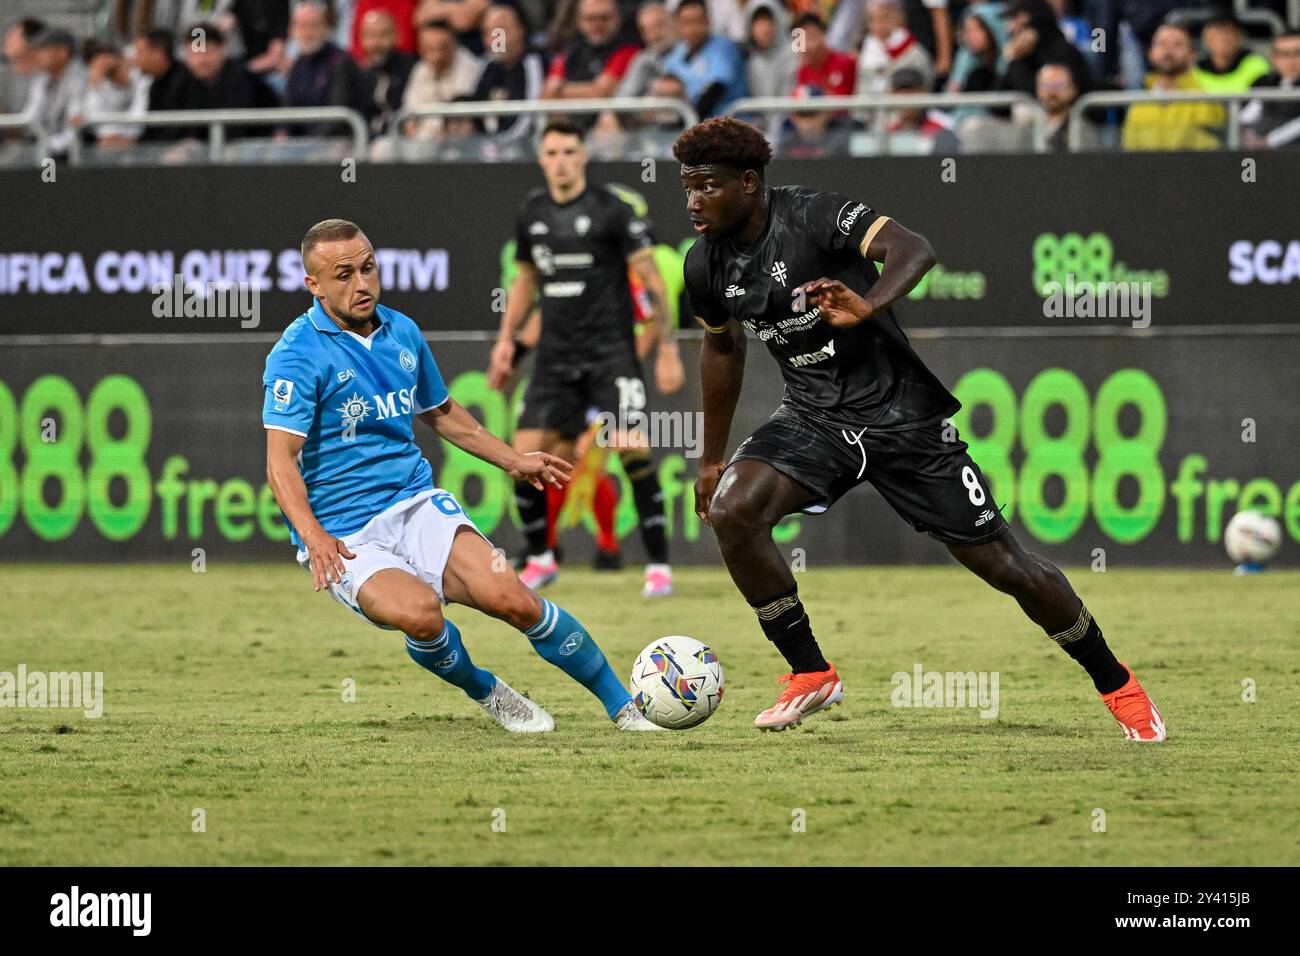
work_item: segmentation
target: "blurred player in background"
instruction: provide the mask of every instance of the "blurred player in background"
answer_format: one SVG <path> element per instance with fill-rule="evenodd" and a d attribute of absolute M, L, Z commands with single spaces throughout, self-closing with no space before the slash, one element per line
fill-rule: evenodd
<path fill-rule="evenodd" d="M 558 533 L 581 522 L 589 511 L 596 523 L 594 569 L 598 571 L 619 571 L 624 564 L 615 522 L 620 496 L 619 484 L 607 469 L 608 450 L 597 440 L 601 427 L 595 407 L 587 412 L 588 428 L 575 443 L 573 480 L 565 486 L 547 486 L 547 549 L 552 551 L 558 565 L 565 563 Z M 637 361 L 644 363 L 661 339 L 650 296 L 632 268 L 627 269 L 634 310 L 633 315 Z M 679 300 L 682 294 L 681 255 L 673 248 L 657 243 L 652 247 L 666 291 L 672 327 L 679 328 Z M 516 374 L 539 340 L 542 326 L 541 307 L 534 307 L 514 338 L 513 368 Z M 509 290 L 518 272 L 514 238 L 504 243 L 501 255 L 501 288 Z M 637 216 L 644 218 L 649 208 L 643 195 L 623 185 L 607 183 L 606 187 L 629 205 Z M 527 555 L 519 555 L 516 568 L 523 571 Z"/>
<path fill-rule="evenodd" d="M 567 120 L 554 120 L 543 131 L 538 157 L 547 185 L 528 194 L 519 215 L 515 253 L 519 271 L 511 286 L 497 342 L 492 351 L 488 375 L 491 386 L 500 389 L 512 374 L 516 334 L 539 299 L 542 321 L 534 372 L 524 397 L 513 446 L 520 452 L 546 451 L 571 461 L 577 439 L 587 430 L 589 413 L 607 413 L 621 423 L 646 410 L 645 389 L 633 331 L 633 303 L 627 275 L 629 266 L 644 287 L 659 328 L 655 374 L 659 391 L 671 394 L 685 380 L 663 281 L 656 265 L 648 223 L 605 186 L 588 188 L 585 173 L 587 158 L 580 130 Z M 623 434 L 617 452 L 631 484 L 647 559 L 644 594 L 655 598 L 672 592 L 662 494 L 649 448 Z M 547 546 L 547 493 L 525 482 L 516 482 L 516 500 L 527 543 L 527 558 L 521 577 L 530 588 L 539 589 L 559 576 L 554 553 Z"/>
<path fill-rule="evenodd" d="M 264 376 L 268 482 L 290 526 L 300 563 L 337 601 L 377 627 L 404 631 L 409 656 L 419 665 L 462 690 L 504 728 L 513 732 L 545 732 L 554 728 L 553 717 L 491 673 L 474 665 L 455 625 L 443 615 L 443 603 L 465 604 L 523 631 L 537 653 L 596 695 L 619 730 L 658 730 L 639 713 L 591 635 L 570 613 L 528 590 L 475 527 L 453 495 L 433 486 L 432 469 L 414 441 L 413 418 L 418 418 L 446 440 L 537 490 L 567 482 L 571 465 L 541 450 L 522 455 L 491 434 L 450 396 L 428 346 L 414 321 L 379 304 L 379 279 L 372 246 L 356 224 L 336 218 L 313 225 L 304 238 L 301 252 L 313 306 L 288 327 L 267 358 Z"/>
<path fill-rule="evenodd" d="M 686 131 L 674 144 L 693 228 L 701 238 L 686 255 L 684 282 L 693 312 L 707 332 L 701 354 L 705 437 L 696 486 L 696 511 L 713 528 L 732 579 L 757 614 L 761 628 L 791 666 L 778 701 L 754 719 L 759 730 L 782 730 L 837 702 L 844 692 L 835 668 L 821 654 L 790 569 L 770 533 L 788 513 L 823 513 L 850 489 L 868 480 L 900 516 L 945 544 L 954 557 L 990 585 L 1013 596 L 1027 615 L 1087 671 L 1128 740 L 1161 741 L 1166 735 L 1163 719 L 1129 668 L 1115 659 L 1097 624 L 1060 571 L 1048 561 L 1021 548 L 949 419 L 961 406 L 912 349 L 889 308 L 913 288 L 936 261 L 930 243 L 860 201 L 799 186 L 767 186 L 763 173 L 772 152 L 762 133 L 730 118 L 709 120 Z M 783 403 L 723 464 L 723 456 L 743 377 L 747 329 L 763 339 L 786 379 Z"/>

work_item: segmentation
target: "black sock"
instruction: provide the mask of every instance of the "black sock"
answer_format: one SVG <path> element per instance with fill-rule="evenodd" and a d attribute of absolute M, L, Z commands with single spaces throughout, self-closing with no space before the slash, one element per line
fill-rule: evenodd
<path fill-rule="evenodd" d="M 795 590 L 754 608 L 764 633 L 787 661 L 793 673 L 820 672 L 829 668 L 813 635 L 807 614 Z"/>
<path fill-rule="evenodd" d="M 648 455 L 625 462 L 625 471 L 631 483 L 639 522 L 640 531 L 648 562 L 652 564 L 668 564 L 668 553 L 663 496 L 656 471 Z"/>
<path fill-rule="evenodd" d="M 1106 642 L 1099 627 L 1086 608 L 1081 608 L 1080 617 L 1069 630 L 1051 636 L 1065 652 L 1085 668 L 1099 693 L 1106 694 L 1119 689 L 1129 680 L 1129 674 L 1124 667 L 1116 658 Z"/>
<path fill-rule="evenodd" d="M 527 546 L 528 557 L 542 555 L 547 549 L 547 502 L 546 491 L 538 489 L 526 482 L 517 482 L 515 486 L 515 497 Z"/>

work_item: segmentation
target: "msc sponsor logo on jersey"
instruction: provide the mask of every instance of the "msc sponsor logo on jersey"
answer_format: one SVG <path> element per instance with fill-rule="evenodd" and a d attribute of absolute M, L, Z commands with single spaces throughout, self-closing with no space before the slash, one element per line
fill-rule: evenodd
<path fill-rule="evenodd" d="M 867 208 L 864 203 L 858 203 L 849 210 L 852 201 L 844 203 L 837 215 L 839 229 L 844 235 L 849 236 L 852 227 L 859 217 Z"/>
<path fill-rule="evenodd" d="M 368 399 L 355 392 L 338 408 L 345 429 L 355 429 L 356 425 L 367 418 L 372 411 L 376 412 L 375 420 L 380 421 L 400 415 L 408 415 L 412 413 L 415 406 L 416 385 L 409 388 L 390 391 L 383 395 L 375 394 Z"/>
<path fill-rule="evenodd" d="M 1274 240 L 1265 240 L 1257 243 L 1249 240 L 1233 242 L 1228 251 L 1230 281 L 1239 285 L 1248 285 L 1256 282 L 1269 285 L 1286 284 L 1300 279 L 1300 240 L 1290 240 L 1284 246 L 1282 242 Z"/>
<path fill-rule="evenodd" d="M 404 370 L 408 372 L 415 372 L 417 364 L 415 355 L 409 349 L 402 349 L 399 358 L 399 363 Z"/>
<path fill-rule="evenodd" d="M 737 285 L 733 284 L 727 287 L 724 293 L 726 298 L 731 298 L 741 296 L 745 294 L 745 290 Z"/>
<path fill-rule="evenodd" d="M 338 409 L 345 429 L 354 428 L 358 423 L 366 418 L 373 409 L 368 400 L 354 392 Z"/>
<path fill-rule="evenodd" d="M 789 357 L 789 361 L 794 367 L 798 368 L 816 364 L 834 357 L 835 353 L 835 341 L 831 340 L 818 351 Z"/>
<path fill-rule="evenodd" d="M 274 382 L 273 393 L 273 397 L 278 406 L 286 406 L 291 402 L 294 387 L 294 383 L 290 380 L 278 379 Z M 284 410 L 282 407 L 276 410 Z"/>

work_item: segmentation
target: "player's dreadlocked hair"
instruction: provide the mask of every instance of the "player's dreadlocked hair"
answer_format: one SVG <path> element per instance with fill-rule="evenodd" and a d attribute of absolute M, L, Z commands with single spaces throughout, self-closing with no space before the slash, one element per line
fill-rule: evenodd
<path fill-rule="evenodd" d="M 673 156 L 684 165 L 727 165 L 741 170 L 754 169 L 762 177 L 763 170 L 772 157 L 772 150 L 764 135 L 753 126 L 729 117 L 716 117 L 704 121 L 684 131 L 673 144 Z"/>

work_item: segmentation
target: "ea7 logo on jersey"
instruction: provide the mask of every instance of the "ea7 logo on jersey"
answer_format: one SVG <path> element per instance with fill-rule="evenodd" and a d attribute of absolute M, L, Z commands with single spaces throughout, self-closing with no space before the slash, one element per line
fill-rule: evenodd
<path fill-rule="evenodd" d="M 726 287 L 724 294 L 726 298 L 731 298 L 740 296 L 745 294 L 745 289 L 733 284 Z"/>
<path fill-rule="evenodd" d="M 854 224 L 860 216 L 867 208 L 864 203 L 858 203 L 849 211 L 851 201 L 844 204 L 837 215 L 839 229 L 845 236 L 849 235 Z"/>
<path fill-rule="evenodd" d="M 274 384 L 273 391 L 273 397 L 278 406 L 286 406 L 291 402 L 294 384 L 291 380 L 276 379 Z"/>
<path fill-rule="evenodd" d="M 818 351 L 789 357 L 789 361 L 794 367 L 798 368 L 819 363 L 834 357 L 835 353 L 835 347 L 832 339 Z"/>

